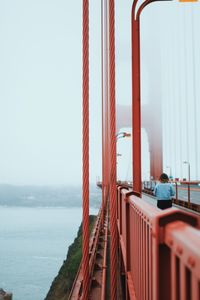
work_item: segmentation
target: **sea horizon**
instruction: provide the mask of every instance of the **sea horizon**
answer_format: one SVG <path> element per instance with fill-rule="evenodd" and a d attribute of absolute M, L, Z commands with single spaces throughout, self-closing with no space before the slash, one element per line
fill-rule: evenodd
<path fill-rule="evenodd" d="M 80 204 L 79 206 L 81 196 L 74 193 L 70 196 L 77 201 L 70 201 L 70 206 L 61 206 L 58 201 L 52 202 L 50 206 L 43 206 L 50 197 L 45 198 L 42 206 L 30 206 L 30 202 L 27 206 L 16 205 L 0 205 L 0 288 L 13 293 L 13 300 L 44 300 L 53 280 L 57 275 L 60 268 L 67 255 L 69 244 L 70 246 L 76 236 L 82 220 L 82 209 Z M 97 201 L 91 201 L 95 205 L 90 207 L 90 214 L 98 214 L 99 206 L 97 208 Z M 101 198 L 101 193 L 97 190 L 96 198 Z M 19 201 L 20 197 L 13 199 Z M 1 186 L 0 188 L 0 196 L 1 194 Z"/>
<path fill-rule="evenodd" d="M 63 185 L 40 186 L 32 185 L 20 185 L 0 184 L 0 206 L 23 207 L 82 207 L 82 187 L 78 185 L 77 186 Z M 101 198 L 101 191 L 96 185 L 91 185 L 90 190 L 90 206 L 96 208 L 100 206 Z"/>

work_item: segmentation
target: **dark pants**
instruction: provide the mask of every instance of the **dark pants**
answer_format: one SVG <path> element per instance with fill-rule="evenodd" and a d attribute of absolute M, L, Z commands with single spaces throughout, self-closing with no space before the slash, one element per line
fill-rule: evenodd
<path fill-rule="evenodd" d="M 172 207 L 172 200 L 157 200 L 157 207 L 161 209 L 166 209 Z"/>

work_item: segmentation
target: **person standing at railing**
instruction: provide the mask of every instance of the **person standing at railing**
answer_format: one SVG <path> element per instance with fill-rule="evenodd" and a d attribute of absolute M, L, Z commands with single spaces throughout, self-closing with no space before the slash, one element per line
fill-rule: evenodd
<path fill-rule="evenodd" d="M 169 179 L 167 174 L 166 173 L 162 173 L 159 178 L 160 182 L 156 184 L 155 188 L 154 189 L 154 195 L 156 196 L 157 200 L 157 207 L 161 209 L 164 209 L 172 207 L 172 198 L 175 194 L 175 191 L 172 184 L 170 182 L 169 184 Z"/>

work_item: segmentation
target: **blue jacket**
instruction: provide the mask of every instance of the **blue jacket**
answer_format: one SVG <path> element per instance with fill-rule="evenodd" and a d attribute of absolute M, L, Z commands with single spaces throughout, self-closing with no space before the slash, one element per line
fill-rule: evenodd
<path fill-rule="evenodd" d="M 160 183 L 156 184 L 154 191 L 154 194 L 157 198 L 157 200 L 169 200 L 175 195 L 175 191 L 171 183 Z"/>

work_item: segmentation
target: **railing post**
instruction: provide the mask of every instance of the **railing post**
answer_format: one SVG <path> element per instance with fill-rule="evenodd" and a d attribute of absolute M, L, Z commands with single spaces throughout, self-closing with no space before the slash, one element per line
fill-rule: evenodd
<path fill-rule="evenodd" d="M 127 270 L 125 271 L 129 271 L 130 269 L 130 207 L 129 200 L 126 196 L 125 201 L 125 211 L 126 221 L 125 219 L 126 227 L 126 246 L 125 244 L 126 250 L 126 268 Z"/>
<path fill-rule="evenodd" d="M 130 270 L 130 206 L 128 198 L 125 198 L 126 202 L 126 272 L 129 272 Z M 130 299 L 129 298 L 129 295 L 127 281 L 126 283 L 126 300 Z"/>

